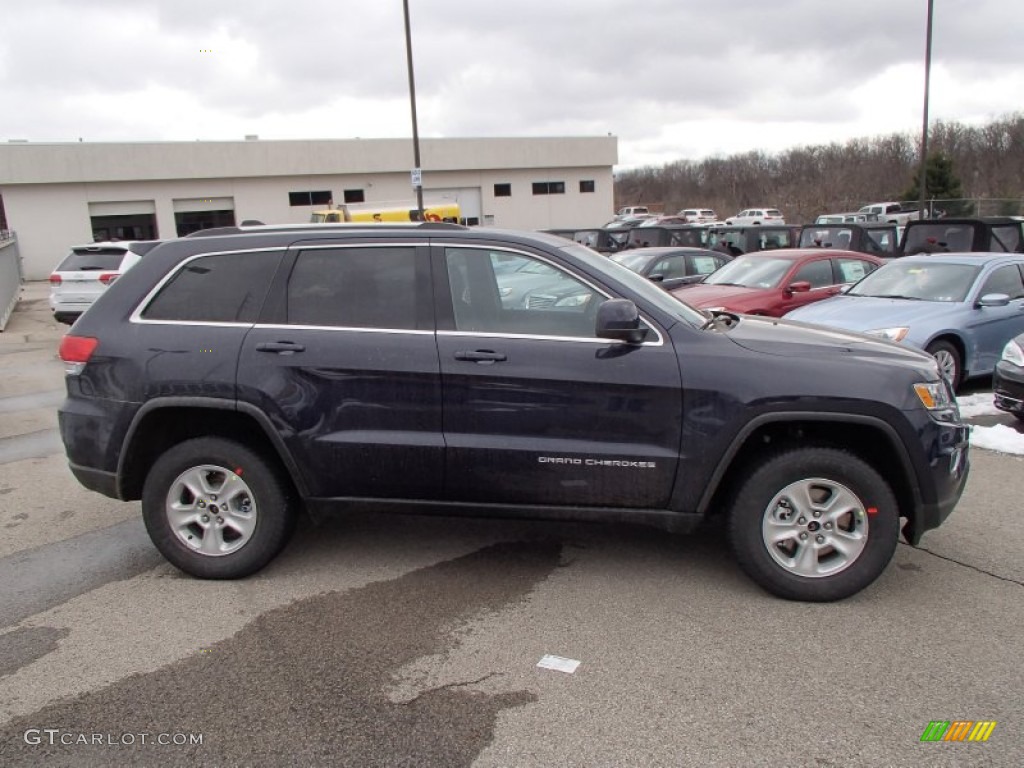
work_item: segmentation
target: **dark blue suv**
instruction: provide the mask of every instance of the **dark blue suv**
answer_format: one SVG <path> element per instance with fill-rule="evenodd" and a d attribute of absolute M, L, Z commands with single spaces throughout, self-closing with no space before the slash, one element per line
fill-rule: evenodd
<path fill-rule="evenodd" d="M 406 509 L 470 515 L 632 521 L 685 532 L 712 515 L 725 515 L 738 562 L 762 587 L 785 598 L 821 601 L 845 598 L 871 583 L 890 561 L 900 530 L 912 544 L 952 512 L 968 473 L 967 430 L 932 357 L 882 340 L 776 320 L 698 311 L 592 250 L 555 236 L 426 223 L 406 225 L 315 225 L 218 229 L 162 244 L 112 286 L 77 322 L 61 345 L 69 394 L 60 409 L 60 427 L 72 470 L 84 486 L 117 499 L 139 499 L 150 536 L 169 562 L 204 579 L 244 577 L 267 564 L 285 545 L 299 510 Z"/>

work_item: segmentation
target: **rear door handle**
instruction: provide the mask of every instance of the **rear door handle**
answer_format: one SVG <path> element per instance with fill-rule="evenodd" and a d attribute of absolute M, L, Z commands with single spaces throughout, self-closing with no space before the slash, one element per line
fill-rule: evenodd
<path fill-rule="evenodd" d="M 296 352 L 301 352 L 305 350 L 304 345 L 288 341 L 279 341 L 275 342 L 263 342 L 256 345 L 256 351 L 288 354 Z"/>
<path fill-rule="evenodd" d="M 493 363 L 507 360 L 507 356 L 503 353 L 487 350 L 477 350 L 473 351 L 457 351 L 454 356 L 456 360 L 471 361 L 481 363 Z"/>

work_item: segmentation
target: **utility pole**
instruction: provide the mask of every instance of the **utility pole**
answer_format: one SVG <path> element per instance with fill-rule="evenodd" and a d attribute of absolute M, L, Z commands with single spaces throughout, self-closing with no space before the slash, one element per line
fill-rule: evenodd
<path fill-rule="evenodd" d="M 406 48 L 413 135 L 414 165 L 411 176 L 416 192 L 417 205 L 420 221 L 424 220 L 424 213 L 419 138 L 417 116 L 414 73 L 412 51 L 409 10 L 408 0 L 403 0 Z"/>
<path fill-rule="evenodd" d="M 932 49 L 933 0 L 928 0 L 927 12 L 925 68 L 923 118 L 919 180 L 919 209 L 923 219 L 927 198 L 927 181 L 926 177 L 928 150 L 929 105 L 930 73 Z"/>

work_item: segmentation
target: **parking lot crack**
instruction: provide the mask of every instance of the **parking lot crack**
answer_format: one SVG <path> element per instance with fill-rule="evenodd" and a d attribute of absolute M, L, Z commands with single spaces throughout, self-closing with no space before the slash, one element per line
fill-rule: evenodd
<path fill-rule="evenodd" d="M 915 550 L 923 552 L 938 558 L 961 566 L 999 580 L 1020 586 L 1024 586 L 1024 582 L 1019 580 L 1003 576 L 968 563 L 966 563 L 951 557 L 943 555 L 923 547 L 910 545 L 900 541 L 901 545 L 910 547 Z"/>

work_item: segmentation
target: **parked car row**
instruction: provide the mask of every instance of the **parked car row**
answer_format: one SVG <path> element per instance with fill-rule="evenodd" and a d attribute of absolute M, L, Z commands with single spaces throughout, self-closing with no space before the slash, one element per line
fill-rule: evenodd
<path fill-rule="evenodd" d="M 636 248 L 609 255 L 613 261 L 655 281 L 689 306 L 706 311 L 778 317 L 876 336 L 922 350 L 933 356 L 955 390 L 970 378 L 994 374 L 1001 356 L 1016 355 L 1008 340 L 1024 331 L 1024 254 L 967 251 L 957 254 L 936 251 L 895 259 L 893 250 L 895 224 L 806 227 L 798 234 L 800 248 L 794 248 L 789 229 L 776 234 L 766 227 L 709 229 L 708 249 Z M 1003 222 L 947 222 L 959 230 L 964 228 L 975 237 L 974 245 L 1002 234 L 1001 248 L 1015 244 Z M 1004 392 L 1002 401 L 1011 412 L 1024 414 L 1024 400 Z M 702 269 L 683 264 L 682 253 L 700 254 Z M 664 257 L 672 252 L 679 261 L 670 278 Z M 710 272 L 712 254 L 728 261 Z M 863 249 L 850 250 L 836 246 L 857 242 Z M 1010 372 L 1012 385 L 1012 363 L 1002 365 Z M 843 240 L 843 234 L 853 234 L 855 239 Z M 763 238 L 779 238 L 769 245 Z M 752 249 L 743 254 L 739 246 Z"/>

